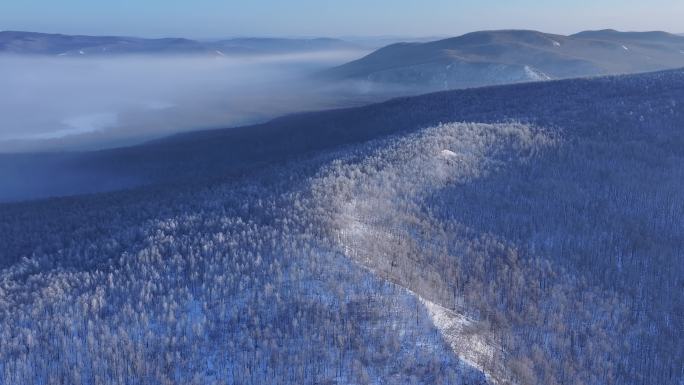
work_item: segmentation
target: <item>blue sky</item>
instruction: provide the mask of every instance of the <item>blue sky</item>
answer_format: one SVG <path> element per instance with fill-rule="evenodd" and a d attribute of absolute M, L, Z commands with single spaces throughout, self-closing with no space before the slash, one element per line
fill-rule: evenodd
<path fill-rule="evenodd" d="M 559 33 L 570 33 L 588 29 L 613 28 L 623 30 L 667 30 L 673 32 L 684 32 L 684 0 L 404 0 L 115 0 L 0 0 L 0 30 L 26 30 L 48 32 L 95 34 L 118 34 L 148 36 L 225 37 L 234 36 L 326 36 L 381 35 L 412 36 L 453 35 L 481 29 L 524 28 Z"/>

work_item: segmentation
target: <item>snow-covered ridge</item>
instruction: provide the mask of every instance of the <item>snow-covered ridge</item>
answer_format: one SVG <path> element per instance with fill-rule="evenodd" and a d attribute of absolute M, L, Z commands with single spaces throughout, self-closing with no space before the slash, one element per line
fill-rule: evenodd
<path fill-rule="evenodd" d="M 333 238 L 337 240 L 342 251 L 352 259 L 366 266 L 378 275 L 407 288 L 425 305 L 435 325 L 461 360 L 486 374 L 491 383 L 506 383 L 508 376 L 497 355 L 501 350 L 494 336 L 477 327 L 478 322 L 464 314 L 465 309 L 453 308 L 463 300 L 456 298 L 448 299 L 435 293 L 444 292 L 429 266 L 419 273 L 422 258 L 430 258 L 427 249 L 436 245 L 421 245 L 420 237 L 415 237 L 415 232 L 425 231 L 440 234 L 438 223 L 417 208 L 423 196 L 448 184 L 461 183 L 484 176 L 500 164 L 496 158 L 501 151 L 525 152 L 551 143 L 550 139 L 531 128 L 523 125 L 445 124 L 401 139 L 362 161 L 360 170 L 354 163 L 333 170 L 319 179 L 320 186 L 336 186 L 337 194 L 322 200 L 335 214 L 330 223 Z M 432 225 L 416 225 L 422 222 Z"/>

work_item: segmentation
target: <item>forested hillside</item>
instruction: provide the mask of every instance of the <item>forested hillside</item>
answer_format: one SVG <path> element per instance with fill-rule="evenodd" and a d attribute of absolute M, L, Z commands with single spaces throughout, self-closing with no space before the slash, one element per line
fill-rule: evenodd
<path fill-rule="evenodd" d="M 486 122 L 491 123 L 515 121 L 527 122 L 546 127 L 556 127 L 576 131 L 603 131 L 607 125 L 632 130 L 647 127 L 680 124 L 683 118 L 678 102 L 681 97 L 684 71 L 676 70 L 651 74 L 532 83 L 436 93 L 415 97 L 394 99 L 383 103 L 360 107 L 291 115 L 258 125 L 187 133 L 132 147 L 90 152 L 34 154 L 0 154 L 0 202 L 105 191 L 156 183 L 189 183 L 188 179 L 200 180 L 242 175 L 271 165 L 378 138 L 395 133 L 406 132 L 447 122 Z M 650 120 L 634 122 L 635 115 L 649 113 Z"/>
<path fill-rule="evenodd" d="M 621 32 L 613 30 L 587 31 L 568 36 L 528 30 L 497 30 L 472 32 L 461 36 L 428 42 L 416 43 L 396 43 L 380 49 L 362 58 L 326 71 L 323 75 L 335 79 L 352 79 L 376 85 L 391 85 L 420 90 L 440 90 L 587 76 L 633 73 L 679 68 L 684 65 L 684 37 L 664 32 Z"/>
<path fill-rule="evenodd" d="M 74 155 L 56 155 L 76 166 L 144 180 L 146 184 L 129 190 L 0 205 L 0 384 L 427 384 L 681 384 L 684 379 L 684 265 L 681 251 L 684 245 L 684 70 L 641 75 L 555 82 L 432 94 L 360 108 L 289 116 L 264 125 L 183 135 L 132 148 Z"/>

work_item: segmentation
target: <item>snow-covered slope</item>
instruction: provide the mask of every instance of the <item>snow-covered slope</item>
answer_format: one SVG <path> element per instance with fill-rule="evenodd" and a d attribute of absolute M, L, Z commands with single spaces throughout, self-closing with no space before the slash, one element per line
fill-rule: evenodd
<path fill-rule="evenodd" d="M 293 116 L 259 126 L 184 135 L 132 148 L 68 157 L 71 166 L 84 162 L 94 170 L 115 158 L 108 171 L 126 174 L 126 167 L 143 167 L 161 179 L 146 179 L 148 185 L 124 191 L 0 205 L 0 385 L 45 383 L 226 384 L 264 383 L 283 384 L 673 384 L 681 383 L 684 352 L 681 335 L 682 282 L 684 147 L 684 72 L 673 71 L 641 75 L 541 83 L 434 94 L 361 108 Z"/>
<path fill-rule="evenodd" d="M 363 169 L 355 162 L 342 166 L 335 166 L 315 183 L 316 200 L 323 203 L 318 210 L 329 214 L 331 237 L 338 240 L 339 246 L 350 258 L 367 267 L 378 275 L 407 288 L 424 303 L 433 321 L 459 358 L 485 373 L 492 383 L 504 383 L 509 376 L 499 355 L 502 350 L 497 336 L 485 329 L 478 329 L 477 322 L 466 316 L 462 298 L 444 295 L 448 290 L 440 281 L 437 265 L 425 266 L 426 260 L 433 258 L 432 253 L 443 246 L 444 239 L 423 238 L 415 233 L 428 233 L 433 237 L 445 230 L 428 215 L 420 211 L 419 204 L 429 194 L 447 185 L 464 182 L 484 176 L 496 166 L 498 153 L 514 149 L 513 154 L 538 150 L 551 143 L 549 139 L 525 126 L 507 125 L 494 126 L 482 125 L 443 125 L 403 139 L 386 147 L 362 161 Z M 334 194 L 330 192 L 329 186 L 335 186 Z"/>

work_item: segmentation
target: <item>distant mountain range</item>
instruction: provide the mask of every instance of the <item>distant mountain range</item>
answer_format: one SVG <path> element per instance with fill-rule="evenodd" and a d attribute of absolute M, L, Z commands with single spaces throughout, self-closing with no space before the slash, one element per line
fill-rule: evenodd
<path fill-rule="evenodd" d="M 132 54 L 183 54 L 223 56 L 238 55 L 249 55 L 283 53 L 297 53 L 323 51 L 360 49 L 360 45 L 337 39 L 325 38 L 303 39 L 263 38 L 240 38 L 212 41 L 200 41 L 181 38 L 169 38 L 151 39 L 131 37 L 109 36 L 89 36 L 54 34 L 14 31 L 1 31 L 0 36 L 0 53 L 6 53 L 28 55 L 81 56 L 94 56 Z"/>
<path fill-rule="evenodd" d="M 646 72 L 673 68 L 684 67 L 684 37 L 664 32 L 621 32 L 613 30 L 587 31 L 567 36 L 524 30 L 503 30 L 475 32 L 458 37 L 423 43 L 397 43 L 378 50 L 365 57 L 325 72 L 323 76 L 336 79 L 352 79 L 384 84 L 391 84 L 425 88 L 430 90 L 472 87 L 497 84 L 612 74 Z"/>
<path fill-rule="evenodd" d="M 425 42 L 421 39 L 388 45 L 360 59 L 323 72 L 322 77 L 332 81 L 350 80 L 409 88 L 411 92 L 440 90 L 578 77 L 645 72 L 684 67 L 684 36 L 663 32 L 622 32 L 614 30 L 586 31 L 567 36 L 527 30 L 477 31 L 457 37 Z M 174 38 L 149 39 L 133 37 L 68 35 L 13 31 L 0 32 L 0 53 L 24 55 L 46 55 L 64 57 L 83 57 L 140 54 L 195 55 L 222 56 L 257 55 L 367 49 L 368 43 L 329 38 L 297 39 L 275 38 L 238 38 L 209 41 Z"/>

